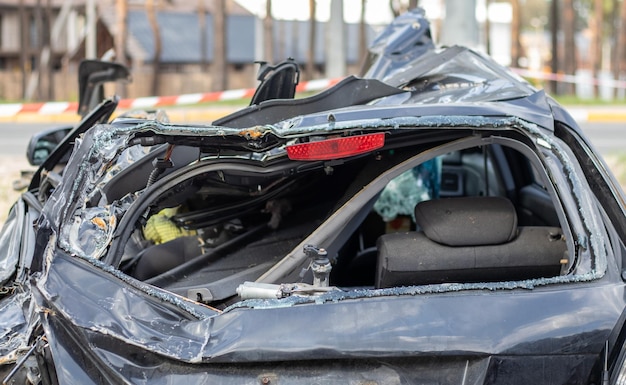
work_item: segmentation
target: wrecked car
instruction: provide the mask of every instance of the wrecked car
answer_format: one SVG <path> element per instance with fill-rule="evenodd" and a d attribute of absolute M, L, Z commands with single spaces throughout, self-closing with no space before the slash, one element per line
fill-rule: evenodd
<path fill-rule="evenodd" d="M 626 220 L 622 190 L 568 113 L 552 99 L 482 54 L 463 47 L 437 48 L 432 44 L 423 12 L 417 10 L 401 16 L 375 41 L 363 76 L 346 78 L 333 87 L 306 99 L 266 98 L 208 125 L 169 124 L 162 113 L 146 118 L 123 116 L 96 125 L 72 140 L 76 143 L 63 173 L 54 173 L 44 162 L 24 196 L 14 205 L 0 236 L 2 292 L 0 354 L 5 383 L 58 384 L 75 383 L 366 384 L 618 384 L 626 382 L 624 248 Z"/>

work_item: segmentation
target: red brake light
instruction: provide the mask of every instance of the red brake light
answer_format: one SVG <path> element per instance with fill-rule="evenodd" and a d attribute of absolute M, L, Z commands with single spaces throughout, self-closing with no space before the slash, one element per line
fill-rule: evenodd
<path fill-rule="evenodd" d="M 345 137 L 305 143 L 288 146 L 286 148 L 288 156 L 291 160 L 326 160 L 337 159 L 364 153 L 380 148 L 384 145 L 385 133 L 375 133 L 373 134 Z"/>

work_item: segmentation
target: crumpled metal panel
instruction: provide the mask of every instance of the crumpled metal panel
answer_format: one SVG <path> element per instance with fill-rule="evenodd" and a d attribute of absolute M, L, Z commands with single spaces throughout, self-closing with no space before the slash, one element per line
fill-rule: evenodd
<path fill-rule="evenodd" d="M 234 307 L 223 314 L 178 296 L 178 303 L 167 297 L 158 298 L 155 287 L 151 296 L 133 288 L 113 274 L 102 271 L 86 261 L 59 254 L 53 261 L 46 278 L 37 282 L 37 288 L 47 303 L 38 304 L 82 328 L 113 337 L 158 353 L 190 362 L 208 361 L 272 361 L 292 358 L 305 359 L 315 358 L 322 350 L 325 357 L 410 355 L 416 352 L 440 353 L 461 351 L 485 354 L 526 354 L 531 350 L 540 355 L 562 350 L 557 347 L 565 345 L 570 354 L 581 354 L 590 350 L 602 350 L 604 338 L 596 334 L 607 336 L 621 314 L 624 290 L 621 286 L 587 287 L 581 284 L 575 291 L 565 286 L 548 290 L 485 292 L 457 292 L 452 295 L 381 296 L 362 300 L 325 301 L 323 296 L 315 303 L 295 305 L 288 300 L 264 300 L 265 304 L 273 306 L 243 308 Z M 70 276 L 73 283 L 66 284 Z"/>
<path fill-rule="evenodd" d="M 26 347 L 30 335 L 29 331 L 32 326 L 27 316 L 30 303 L 30 291 L 19 288 L 11 295 L 0 301 L 0 365 L 15 362 L 18 358 L 18 351 Z"/>
<path fill-rule="evenodd" d="M 0 234 L 0 254 L 3 258 L 0 258 L 0 284 L 4 284 L 15 274 L 17 265 L 19 260 L 20 249 L 22 233 L 24 226 L 24 222 L 26 219 L 24 202 L 19 198 L 9 212 L 7 219 L 3 225 Z"/>
<path fill-rule="evenodd" d="M 234 308 L 222 313 L 183 299 L 178 304 L 136 290 L 111 272 L 105 272 L 89 261 L 60 254 L 53 260 L 46 277 L 38 281 L 36 298 L 60 378 L 73 379 L 82 378 L 94 383 L 106 383 L 116 378 L 148 383 L 174 383 L 178 381 L 212 380 L 222 383 L 254 383 L 264 376 L 300 384 L 315 378 L 340 381 L 366 379 L 383 383 L 422 384 L 420 378 L 445 383 L 465 378 L 466 383 L 539 383 L 586 383 L 573 374 L 589 373 L 620 316 L 624 304 L 624 288 L 618 284 L 592 287 L 581 285 L 574 291 L 569 285 L 545 290 L 492 292 L 470 291 L 435 295 L 395 296 L 294 305 L 287 300 L 271 300 L 274 306 L 262 308 Z"/>
<path fill-rule="evenodd" d="M 122 274 L 109 273 L 93 265 L 88 261 L 59 254 L 53 260 L 45 276 L 37 282 L 36 288 L 47 303 L 39 303 L 43 307 L 50 307 L 52 312 L 78 324 L 82 328 L 112 336 L 129 344 L 145 347 L 162 355 L 190 362 L 199 362 L 202 358 L 203 347 L 206 343 L 207 317 L 217 312 L 200 304 L 158 289 L 126 277 L 126 281 L 119 278 Z M 131 283 L 141 287 L 144 291 L 132 286 Z"/>

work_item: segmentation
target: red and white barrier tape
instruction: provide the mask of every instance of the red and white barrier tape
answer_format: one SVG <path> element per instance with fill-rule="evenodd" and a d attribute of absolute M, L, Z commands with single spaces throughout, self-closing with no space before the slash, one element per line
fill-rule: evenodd
<path fill-rule="evenodd" d="M 122 99 L 119 103 L 119 108 L 124 109 L 140 109 L 171 106 L 175 106 L 192 105 L 201 103 L 234 100 L 252 97 L 256 89 L 236 89 L 217 92 L 186 94 L 176 96 L 144 97 L 133 99 Z M 48 102 L 46 103 L 22 103 L 0 104 L 0 117 L 9 117 L 26 113 L 45 115 L 56 115 L 64 113 L 73 113 L 77 112 L 78 106 L 78 102 Z M 296 92 L 305 92 L 322 90 L 330 87 L 342 79 L 322 79 L 299 83 L 296 87 Z"/>
<path fill-rule="evenodd" d="M 125 109 L 140 109 L 160 107 L 192 105 L 202 103 L 243 99 L 250 98 L 254 95 L 255 89 L 239 89 L 216 92 L 186 94 L 175 96 L 144 97 L 132 99 L 121 99 L 118 108 Z M 22 103 L 0 104 L 0 118 L 12 117 L 21 114 L 56 115 L 67 113 L 76 113 L 78 106 L 78 102 L 47 102 L 45 103 Z M 626 81 L 583 77 L 572 75 L 549 73 L 516 68 L 510 68 L 517 74 L 524 77 L 541 80 L 547 80 L 571 83 L 581 83 L 606 86 L 616 88 L 626 88 Z M 296 92 L 319 91 L 332 86 L 342 79 L 321 79 L 298 83 Z"/>
<path fill-rule="evenodd" d="M 594 78 L 589 76 L 571 75 L 559 73 L 551 73 L 539 71 L 534 71 L 518 68 L 511 68 L 512 71 L 523 77 L 540 80 L 556 81 L 566 83 L 575 83 L 580 84 L 604 86 L 612 88 L 626 88 L 626 81 L 607 78 L 606 79 Z"/>

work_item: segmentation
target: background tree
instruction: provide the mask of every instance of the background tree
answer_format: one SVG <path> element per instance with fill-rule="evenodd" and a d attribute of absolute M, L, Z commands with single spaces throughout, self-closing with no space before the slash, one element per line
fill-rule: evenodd
<path fill-rule="evenodd" d="M 274 59 L 273 40 L 273 25 L 272 10 L 272 0 L 266 0 L 266 12 L 263 24 L 264 34 L 264 44 L 265 60 L 269 63 L 273 63 Z"/>
<path fill-rule="evenodd" d="M 41 55 L 35 54 L 33 57 L 33 70 L 27 91 L 27 99 L 42 101 L 41 89 L 42 61 Z M 44 32 L 42 7 L 41 0 L 37 0 L 34 10 L 35 42 L 35 51 L 40 53 L 43 49 L 43 45 L 44 35 L 49 35 Z"/>
<path fill-rule="evenodd" d="M 626 1 L 622 1 L 620 12 L 620 27 L 618 43 L 618 58 L 619 56 L 618 75 L 619 73 L 618 79 L 624 79 L 624 75 L 626 72 Z"/>
<path fill-rule="evenodd" d="M 158 95 L 159 73 L 160 61 L 162 49 L 162 45 L 159 26 L 156 13 L 156 10 L 158 6 L 159 0 L 146 0 L 145 4 L 146 12 L 149 24 L 152 31 L 154 44 L 154 48 L 152 66 L 152 74 L 150 90 L 151 95 Z"/>
<path fill-rule="evenodd" d="M 510 0 L 512 14 L 511 27 L 511 67 L 519 67 L 519 60 L 522 56 L 521 39 L 520 40 L 521 32 L 521 17 L 519 0 Z"/>
<path fill-rule="evenodd" d="M 198 12 L 199 32 L 199 36 L 201 63 L 202 72 L 206 72 L 208 68 L 208 54 L 207 33 L 206 16 L 207 16 L 205 0 L 198 0 Z"/>
<path fill-rule="evenodd" d="M 308 50 L 307 55 L 306 76 L 309 80 L 314 77 L 315 67 L 315 56 L 316 34 L 316 0 L 309 0 L 309 13 L 310 17 L 309 24 L 309 31 Z"/>
<path fill-rule="evenodd" d="M 52 59 L 52 48 L 51 33 L 44 33 L 44 39 L 43 43 L 45 48 L 42 52 L 44 67 L 44 82 L 43 86 L 45 91 L 45 96 L 46 100 L 54 100 L 54 83 Z M 46 0 L 45 11 L 45 29 L 49 32 L 52 28 L 53 20 L 51 0 Z"/>
<path fill-rule="evenodd" d="M 22 97 L 26 99 L 27 81 L 27 77 L 31 67 L 30 64 L 29 58 L 27 54 L 29 50 L 28 27 L 28 19 L 25 8 L 24 4 L 24 0 L 19 0 L 18 6 L 18 10 L 20 22 L 20 60 L 21 64 L 20 68 L 21 72 L 22 88 Z"/>
<path fill-rule="evenodd" d="M 619 54 L 620 48 L 618 43 L 620 35 L 619 25 L 620 21 L 620 4 L 618 0 L 611 0 L 611 6 L 609 14 L 610 16 L 608 21 L 609 27 L 606 35 L 609 36 L 611 44 L 610 67 L 612 74 L 615 79 L 619 79 Z M 618 90 L 614 88 L 614 97 L 617 96 L 616 91 Z"/>
<path fill-rule="evenodd" d="M 563 55 L 563 68 L 565 73 L 569 75 L 574 75 L 577 67 L 577 52 L 574 38 L 575 34 L 575 20 L 576 22 L 573 0 L 563 0 L 563 24 L 562 24 L 564 40 Z M 574 94 L 575 88 L 573 83 L 566 83 L 566 94 Z"/>
<path fill-rule="evenodd" d="M 558 36 L 559 30 L 559 5 L 558 0 L 552 0 L 550 10 L 550 17 L 551 43 L 551 73 L 558 73 L 560 69 L 559 62 Z M 557 86 L 558 82 L 555 80 L 551 80 L 551 92 L 556 95 L 558 95 L 560 90 Z"/>
<path fill-rule="evenodd" d="M 114 41 L 114 45 L 116 61 L 124 65 L 127 65 L 126 54 L 127 28 L 128 7 L 127 0 L 116 0 L 116 27 Z M 125 82 L 116 82 L 116 93 L 122 97 L 126 97 L 127 89 Z"/>
<path fill-rule="evenodd" d="M 592 34 L 591 41 L 591 46 L 590 65 L 594 78 L 599 78 L 602 64 L 603 29 L 604 25 L 604 0 L 593 0 L 593 16 L 590 21 Z M 599 88 L 597 84 L 594 85 L 594 96 L 598 96 L 598 92 Z"/>
<path fill-rule="evenodd" d="M 227 80 L 227 72 L 226 61 L 227 57 L 226 34 L 226 0 L 214 0 L 214 44 L 213 67 L 213 72 L 212 83 L 214 91 L 221 91 L 227 89 L 228 85 Z"/>

